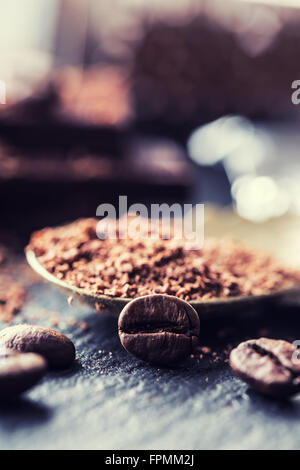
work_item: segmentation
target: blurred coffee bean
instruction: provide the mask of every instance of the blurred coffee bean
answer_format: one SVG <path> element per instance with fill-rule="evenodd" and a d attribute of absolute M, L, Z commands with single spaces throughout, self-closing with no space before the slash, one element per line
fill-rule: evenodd
<path fill-rule="evenodd" d="M 0 399 L 3 400 L 13 399 L 33 386 L 42 378 L 46 371 L 47 367 L 47 361 L 41 356 L 34 353 L 16 353 L 7 351 L 0 354 Z"/>
<path fill-rule="evenodd" d="M 230 359 L 230 364 L 235 374 L 249 385 L 258 391 L 264 394 L 277 397 L 286 397 L 294 394 L 300 391 L 300 363 L 298 356 L 297 348 L 287 341 L 263 338 L 243 342 L 231 352 Z"/>
<path fill-rule="evenodd" d="M 0 346 L 2 345 L 6 349 L 18 352 L 32 352 L 40 354 L 46 359 L 50 368 L 60 368 L 67 367 L 75 360 L 75 349 L 74 345 L 70 339 L 64 335 L 54 330 L 45 327 L 23 324 L 19 325 L 8 327 L 0 331 Z"/>

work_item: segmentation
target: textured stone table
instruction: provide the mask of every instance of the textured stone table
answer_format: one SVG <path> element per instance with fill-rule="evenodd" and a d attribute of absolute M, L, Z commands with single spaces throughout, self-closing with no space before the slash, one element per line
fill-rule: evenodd
<path fill-rule="evenodd" d="M 26 321 L 51 326 L 55 318 L 54 312 L 59 312 L 57 328 L 71 337 L 77 348 L 77 359 L 71 369 L 59 372 L 50 372 L 41 383 L 13 404 L 2 404 L 0 408 L 0 449 L 238 449 L 269 448 L 280 449 L 300 447 L 300 397 L 284 402 L 278 402 L 258 395 L 233 376 L 223 357 L 219 360 L 192 358 L 176 369 L 153 368 L 129 356 L 122 348 L 118 340 L 116 320 L 108 314 L 97 314 L 86 307 L 75 304 L 71 309 L 68 305 L 65 296 L 33 278 L 30 288 L 30 297 L 23 310 L 16 318 L 16 322 Z M 229 322 L 202 324 L 202 344 L 211 347 L 213 351 L 220 352 L 229 341 L 233 344 L 244 338 L 263 334 L 295 340 L 300 334 L 298 315 L 299 308 L 276 307 L 261 315 L 257 312 Z M 71 324 L 73 316 L 78 323 Z"/>
<path fill-rule="evenodd" d="M 129 356 L 120 345 L 117 333 L 117 320 L 108 314 L 98 314 L 89 308 L 75 303 L 70 309 L 64 295 L 45 284 L 25 266 L 25 259 L 20 257 L 20 264 L 10 263 L 6 270 L 28 286 L 30 293 L 22 311 L 15 318 L 16 323 L 27 322 L 50 326 L 58 319 L 57 329 L 70 336 L 77 348 L 77 360 L 70 370 L 49 373 L 39 385 L 26 394 L 17 403 L 0 405 L 0 449 L 256 449 L 300 449 L 300 396 L 286 402 L 278 402 L 256 394 L 232 374 L 222 352 L 228 343 L 234 345 L 247 338 L 263 336 L 292 340 L 300 338 L 299 306 L 274 306 L 267 311 L 241 312 L 239 318 L 201 324 L 201 343 L 222 356 L 220 360 L 210 356 L 200 359 L 198 355 L 176 369 L 163 369 L 153 368 Z M 282 260 L 300 267 L 300 218 L 288 215 L 259 225 L 244 221 L 229 211 L 206 208 L 205 230 L 207 236 L 233 235 L 256 247 L 273 251 Z"/>

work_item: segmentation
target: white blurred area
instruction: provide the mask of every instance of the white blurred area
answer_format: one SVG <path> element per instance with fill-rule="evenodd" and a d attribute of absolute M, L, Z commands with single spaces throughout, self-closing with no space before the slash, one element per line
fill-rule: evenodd
<path fill-rule="evenodd" d="M 287 129 L 285 125 L 256 126 L 242 116 L 226 116 L 194 130 L 188 141 L 188 149 L 189 155 L 193 161 L 203 166 L 223 165 L 231 185 L 231 191 L 236 211 L 241 217 L 256 222 L 263 222 L 272 218 L 281 216 L 289 211 L 300 215 L 300 161 L 299 157 L 300 139 L 297 124 Z"/>
<path fill-rule="evenodd" d="M 1 0 L 0 35 L 0 43 L 1 55 L 7 48 L 11 50 L 41 49 L 48 50 L 49 46 L 49 41 L 54 30 L 54 21 L 58 4 L 58 0 L 28 0 L 24 1 L 16 0 Z"/>
<path fill-rule="evenodd" d="M 28 0 L 24 1 L 16 0 L 0 0 L 1 13 L 0 20 L 0 46 L 1 62 L 0 77 L 6 84 L 8 100 L 12 95 L 16 98 L 21 97 L 25 94 L 29 93 L 34 82 L 47 74 L 52 65 L 52 56 L 51 51 L 55 29 L 58 0 Z"/>

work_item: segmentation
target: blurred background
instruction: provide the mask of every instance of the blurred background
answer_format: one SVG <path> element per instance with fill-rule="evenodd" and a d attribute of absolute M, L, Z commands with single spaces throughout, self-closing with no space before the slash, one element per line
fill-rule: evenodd
<path fill-rule="evenodd" d="M 158 0 L 0 0 L 0 329 L 9 322 L 37 324 L 59 329 L 76 343 L 78 360 L 70 370 L 49 374 L 45 381 L 17 404 L 0 406 L 0 448 L 7 448 L 121 448 L 223 448 L 298 448 L 299 401 L 274 404 L 235 384 L 222 358 L 231 346 L 246 338 L 263 336 L 293 340 L 299 337 L 299 302 L 289 296 L 290 309 L 279 303 L 243 310 L 236 317 L 201 320 L 201 341 L 212 353 L 177 370 L 159 370 L 140 366 L 124 356 L 116 334 L 117 323 L 107 315 L 94 315 L 91 307 L 74 304 L 70 312 L 65 297 L 42 282 L 25 261 L 24 248 L 34 230 L 57 225 L 82 217 L 95 217 L 97 206 L 102 203 L 118 203 L 118 195 L 128 195 L 128 203 L 205 203 L 205 236 L 234 236 L 252 246 L 270 251 L 287 264 L 300 267 L 300 106 L 292 103 L 293 82 L 300 79 L 300 0 Z"/>
<path fill-rule="evenodd" d="M 170 0 L 147 2 L 143 0 L 29 0 L 25 2 L 1 0 L 0 45 L 1 56 L 0 81 L 5 84 L 6 104 L 0 104 L 0 194 L 2 234 L 21 236 L 26 241 L 30 232 L 43 226 L 61 223 L 82 216 L 95 216 L 97 206 L 103 202 L 117 203 L 119 195 L 127 194 L 130 202 L 202 202 L 230 207 L 243 219 L 257 224 L 300 212 L 299 106 L 292 103 L 292 83 L 300 77 L 300 1 L 184 0 L 176 3 Z"/>

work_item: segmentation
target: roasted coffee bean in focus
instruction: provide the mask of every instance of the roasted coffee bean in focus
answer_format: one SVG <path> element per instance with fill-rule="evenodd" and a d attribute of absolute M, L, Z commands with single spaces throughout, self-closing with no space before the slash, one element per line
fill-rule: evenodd
<path fill-rule="evenodd" d="M 162 365 L 170 365 L 181 361 L 193 352 L 193 347 L 197 345 L 199 337 L 200 323 L 198 315 L 194 308 L 186 302 L 176 297 L 159 294 L 157 295 L 149 295 L 135 299 L 125 306 L 120 315 L 118 324 L 119 330 L 119 335 L 122 345 L 129 353 L 138 358 L 153 364 Z"/>
<path fill-rule="evenodd" d="M 249 385 L 258 391 L 264 394 L 277 397 L 287 397 L 300 391 L 300 363 L 297 350 L 291 343 L 283 340 L 277 340 L 265 338 L 261 338 L 243 342 L 236 348 L 232 350 L 230 357 L 230 364 L 235 374 Z"/>
<path fill-rule="evenodd" d="M 8 327 L 0 331 L 0 346 L 12 351 L 21 352 L 33 352 L 42 355 L 47 361 L 50 368 L 60 368 L 67 367 L 75 360 L 75 349 L 74 345 L 70 339 L 64 335 L 54 330 L 45 327 L 22 324 L 19 325 Z"/>
<path fill-rule="evenodd" d="M 37 383 L 42 378 L 46 371 L 47 367 L 47 361 L 41 356 L 34 353 L 16 353 L 7 351 L 9 352 L 0 354 L 0 399 L 5 400 L 14 399 Z"/>

